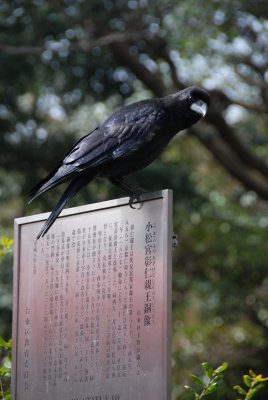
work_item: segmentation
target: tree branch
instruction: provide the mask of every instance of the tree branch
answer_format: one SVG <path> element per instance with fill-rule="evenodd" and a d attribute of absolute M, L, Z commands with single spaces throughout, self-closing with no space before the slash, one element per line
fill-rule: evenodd
<path fill-rule="evenodd" d="M 45 50 L 44 47 L 27 46 L 23 46 L 19 47 L 11 46 L 3 44 L 0 43 L 0 52 L 3 53 L 10 55 L 23 55 L 39 55 Z"/>
<path fill-rule="evenodd" d="M 239 180 L 247 189 L 255 191 L 262 199 L 268 200 L 268 183 L 264 181 L 261 176 L 257 177 L 255 173 L 240 162 L 235 153 L 231 152 L 228 148 L 225 147 L 222 141 L 212 136 L 207 136 L 199 132 L 194 126 L 190 130 L 211 153 L 214 157 L 230 174 L 232 176 Z"/>
<path fill-rule="evenodd" d="M 214 126 L 215 126 L 225 143 L 229 145 L 232 151 L 236 153 L 236 155 L 245 165 L 255 169 L 260 173 L 266 178 L 268 178 L 268 164 L 249 150 L 248 150 L 237 136 L 231 126 L 227 124 L 222 116 L 219 112 L 216 112 L 212 104 L 207 114 L 206 120 Z"/>
<path fill-rule="evenodd" d="M 120 33 L 118 32 L 112 33 L 99 38 L 91 42 L 87 40 L 81 40 L 77 42 L 73 42 L 69 45 L 60 47 L 60 49 L 48 48 L 44 46 L 12 46 L 0 43 L 0 53 L 3 53 L 11 55 L 18 55 L 22 56 L 27 55 L 40 55 L 44 50 L 49 50 L 53 52 L 57 52 L 65 48 L 78 51 L 87 52 L 93 48 L 97 46 L 108 46 L 114 43 L 120 43 L 128 41 L 132 41 L 134 42 L 143 39 L 147 39 L 151 38 L 153 34 L 147 30 L 142 31 L 136 31 Z"/>
<path fill-rule="evenodd" d="M 175 88 L 179 90 L 181 90 L 185 88 L 185 85 L 178 79 L 177 72 L 177 68 L 170 56 L 170 53 L 166 48 L 162 50 L 161 54 L 164 60 L 168 63 L 171 73 L 172 80 Z"/>
<path fill-rule="evenodd" d="M 210 90 L 210 94 L 214 100 L 213 102 L 215 105 L 216 101 L 221 104 L 222 108 L 224 109 L 233 104 L 238 105 L 244 108 L 249 111 L 253 111 L 257 113 L 268 113 L 268 109 L 266 105 L 260 106 L 249 105 L 245 103 L 235 100 L 230 99 L 225 93 L 217 89 L 212 89 L 214 90 Z"/>
<path fill-rule="evenodd" d="M 119 64 L 127 67 L 136 75 L 138 79 L 142 81 L 156 96 L 161 97 L 166 94 L 166 89 L 161 79 L 157 73 L 153 73 L 144 66 L 139 60 L 136 56 L 130 54 L 129 49 L 127 44 L 123 42 L 119 42 L 117 43 L 111 43 L 109 46 L 116 60 Z"/>
<path fill-rule="evenodd" d="M 168 44 L 165 38 L 159 35 L 155 35 L 150 38 L 147 38 L 147 43 L 152 47 L 153 51 L 153 56 L 154 58 L 161 57 L 166 61 L 169 66 L 174 87 L 177 90 L 181 90 L 185 88 L 185 85 L 178 79 L 177 72 L 177 68 L 175 64 L 170 56 L 170 53 Z M 169 91 L 175 91 L 173 90 L 175 89 L 171 90 Z"/>
<path fill-rule="evenodd" d="M 211 104 L 206 119 L 213 126 L 217 129 L 222 139 L 229 147 L 228 153 L 233 152 L 238 159 L 244 164 L 244 168 L 251 168 L 257 170 L 266 180 L 268 177 L 268 164 L 262 159 L 256 155 L 245 146 L 231 126 L 227 124 L 221 113 L 224 108 L 231 104 L 239 104 L 238 102 L 234 102 L 229 99 L 229 97 L 217 89 L 210 92 L 212 99 Z M 224 165 L 224 160 L 221 158 L 227 157 L 224 153 L 220 156 L 221 149 L 218 147 L 217 152 L 219 161 Z M 234 176 L 240 179 L 235 172 L 235 169 L 228 168 L 228 164 L 224 167 Z M 266 110 L 257 109 L 253 110 L 259 113 Z M 240 105 L 244 107 L 252 110 L 252 107 L 247 107 L 243 104 Z M 213 148 L 209 149 L 213 152 Z"/>

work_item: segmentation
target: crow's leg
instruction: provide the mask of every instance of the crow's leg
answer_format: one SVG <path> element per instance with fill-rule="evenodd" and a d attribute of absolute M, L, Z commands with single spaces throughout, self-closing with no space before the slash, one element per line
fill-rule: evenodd
<path fill-rule="evenodd" d="M 135 207 L 133 207 L 133 203 L 135 200 L 139 201 L 139 196 L 144 193 L 145 193 L 145 191 L 132 185 L 131 185 L 121 178 L 117 178 L 111 177 L 109 179 L 111 183 L 119 187 L 130 195 L 130 197 L 129 204 L 131 208 L 135 209 Z"/>
<path fill-rule="evenodd" d="M 145 191 L 132 185 L 131 185 L 122 178 L 118 178 L 110 177 L 109 179 L 111 183 L 119 187 L 123 190 L 127 192 L 128 194 L 133 195 L 139 196 L 140 195 L 143 193 L 145 193 Z"/>

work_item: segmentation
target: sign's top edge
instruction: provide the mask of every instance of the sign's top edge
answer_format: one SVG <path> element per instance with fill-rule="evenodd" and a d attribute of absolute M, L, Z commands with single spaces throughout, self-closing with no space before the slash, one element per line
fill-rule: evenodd
<path fill-rule="evenodd" d="M 114 199 L 106 201 L 84 205 L 82 206 L 74 207 L 63 210 L 59 217 L 59 218 L 71 215 L 76 215 L 88 212 L 91 212 L 99 210 L 113 208 L 123 206 L 129 204 L 129 197 L 124 197 L 122 198 Z M 139 199 L 139 202 L 134 201 L 134 204 L 138 204 L 140 202 L 144 202 L 158 199 L 166 197 L 172 193 L 172 190 L 168 189 L 164 189 L 159 191 L 147 193 L 142 194 Z M 17 218 L 15 220 L 15 224 L 21 225 L 24 224 L 46 220 L 50 214 L 50 212 L 45 213 L 35 214 L 35 215 Z"/>

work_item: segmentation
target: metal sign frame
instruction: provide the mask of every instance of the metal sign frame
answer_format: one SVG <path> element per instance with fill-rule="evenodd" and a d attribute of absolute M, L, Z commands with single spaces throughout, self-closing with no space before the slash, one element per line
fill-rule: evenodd
<path fill-rule="evenodd" d="M 140 202 L 135 204 L 136 210 L 131 211 L 137 214 L 137 221 L 139 218 L 139 212 L 145 204 L 148 209 L 150 205 L 153 207 L 156 200 L 161 200 L 161 205 L 162 213 L 161 217 L 162 263 L 162 313 L 161 329 L 162 335 L 161 341 L 162 345 L 162 352 L 161 369 L 162 373 L 163 387 L 159 399 L 164 400 L 169 400 L 171 397 L 171 317 L 172 269 L 172 191 L 168 190 L 164 190 L 157 192 L 143 194 L 140 198 Z M 14 255 L 14 272 L 13 295 L 13 336 L 12 363 L 12 372 L 11 391 L 13 400 L 18 400 L 27 398 L 21 395 L 18 385 L 18 377 L 23 366 L 18 363 L 19 355 L 23 349 L 19 348 L 19 335 L 24 326 L 20 321 L 20 304 L 24 302 L 22 290 L 23 284 L 21 273 L 25 267 L 21 258 L 23 242 L 24 229 L 30 225 L 35 238 L 40 228 L 40 223 L 46 220 L 50 213 L 44 213 L 36 215 L 16 219 L 14 223 L 15 238 Z M 86 215 L 95 213 L 98 219 L 98 212 L 105 210 L 126 210 L 126 205 L 130 210 L 129 203 L 129 197 L 113 200 L 67 209 L 60 214 L 59 220 L 68 220 L 68 217 Z M 90 397 L 87 393 L 84 397 L 77 397 L 73 393 L 70 399 L 79 399 L 117 400 L 117 396 L 104 395 Z M 143 398 L 143 395 L 136 392 L 133 395 L 135 399 Z M 126 396 L 120 397 L 118 394 L 118 399 L 125 400 Z M 29 244 L 29 252 L 33 245 L 33 242 Z M 51 231 L 57 227 L 57 220 L 54 227 L 52 227 Z M 31 400 L 33 397 L 26 397 Z M 40 396 L 39 400 L 44 400 Z"/>

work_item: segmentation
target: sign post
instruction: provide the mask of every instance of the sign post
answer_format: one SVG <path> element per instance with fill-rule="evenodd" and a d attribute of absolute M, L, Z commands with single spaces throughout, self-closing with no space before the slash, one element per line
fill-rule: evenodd
<path fill-rule="evenodd" d="M 171 362 L 171 290 L 172 216 L 172 191 L 164 190 L 159 192 L 144 194 L 133 210 L 129 205 L 129 197 L 65 210 L 43 239 L 35 239 L 48 214 L 41 214 L 15 220 L 15 253 L 14 268 L 12 394 L 12 400 L 170 400 Z"/>

